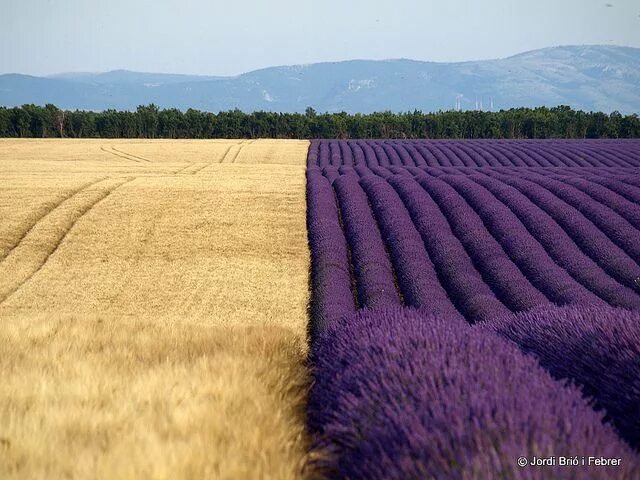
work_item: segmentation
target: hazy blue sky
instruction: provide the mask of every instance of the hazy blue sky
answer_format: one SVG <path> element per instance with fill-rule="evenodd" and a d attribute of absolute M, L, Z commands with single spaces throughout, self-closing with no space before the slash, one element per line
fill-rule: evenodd
<path fill-rule="evenodd" d="M 229 75 L 267 66 L 360 58 L 374 59 L 403 57 L 423 60 L 456 61 L 502 57 L 545 46 L 575 44 L 615 44 L 640 47 L 640 0 L 634 0 L 462 0 L 263 0 L 0 0 L 0 73 L 15 72 L 37 74 L 73 71 L 102 71 L 122 68 L 143 71 Z"/>

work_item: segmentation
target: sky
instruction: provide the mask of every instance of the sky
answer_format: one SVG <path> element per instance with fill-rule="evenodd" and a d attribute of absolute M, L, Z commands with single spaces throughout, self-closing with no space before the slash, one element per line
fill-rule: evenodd
<path fill-rule="evenodd" d="M 610 44 L 640 47 L 640 0 L 634 0 L 482 0 L 203 0 L 0 0 L 0 73 L 18 73 L 42 75 L 64 72 L 95 72 L 122 69 L 139 71 L 212 75 L 232 75 L 270 66 L 356 59 L 406 58 L 445 62 L 499 58 L 547 46 L 587 44 Z"/>

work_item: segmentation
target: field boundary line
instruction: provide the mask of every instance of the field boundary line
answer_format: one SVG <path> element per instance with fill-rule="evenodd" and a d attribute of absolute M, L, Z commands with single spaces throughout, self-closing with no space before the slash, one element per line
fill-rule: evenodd
<path fill-rule="evenodd" d="M 0 306 L 28 282 L 46 265 L 49 260 L 62 244 L 76 224 L 88 213 L 115 191 L 121 187 L 137 179 L 139 177 L 127 177 L 124 181 L 109 188 L 84 208 L 76 218 L 72 220 L 69 226 L 55 243 L 52 248 L 45 257 L 35 269 L 16 285 L 0 297 Z"/>
<path fill-rule="evenodd" d="M 88 183 L 73 191 L 60 200 L 58 203 L 48 210 L 34 222 L 30 226 L 20 237 L 16 243 L 4 254 L 0 256 L 0 263 L 2 263 L 22 242 L 33 229 L 42 221 L 46 218 L 54 211 L 64 203 L 90 187 L 110 178 L 108 177 L 103 177 L 99 179 Z"/>

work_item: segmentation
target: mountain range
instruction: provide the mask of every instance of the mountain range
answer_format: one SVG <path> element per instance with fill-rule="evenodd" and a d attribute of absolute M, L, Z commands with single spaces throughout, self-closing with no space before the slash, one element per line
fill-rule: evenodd
<path fill-rule="evenodd" d="M 18 74 L 0 74 L 0 106 L 17 106 L 28 103 L 43 105 L 50 102 L 64 109 L 102 110 L 109 109 L 134 110 L 138 105 L 153 103 L 163 108 L 197 109 L 215 112 L 237 108 L 247 112 L 258 111 L 302 112 L 309 106 L 320 112 L 368 113 L 375 111 L 430 111 L 458 109 L 464 110 L 566 105 L 580 110 L 629 113 L 640 113 L 640 48 L 590 45 L 552 47 L 523 53 L 502 59 L 448 63 L 427 62 L 404 59 L 384 60 L 357 60 L 266 68 L 231 77 L 146 73 L 119 70 L 102 73 L 69 73 L 40 77 Z"/>

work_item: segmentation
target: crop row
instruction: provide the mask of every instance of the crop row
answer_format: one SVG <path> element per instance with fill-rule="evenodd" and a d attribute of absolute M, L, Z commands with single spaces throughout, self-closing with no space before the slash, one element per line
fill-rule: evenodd
<path fill-rule="evenodd" d="M 359 176 L 355 171 L 323 175 L 319 168 L 308 169 L 309 208 L 309 233 L 314 255 L 314 278 L 328 287 L 318 285 L 314 290 L 314 305 L 323 319 L 333 316 L 320 310 L 341 305 L 336 317 L 360 307 L 404 305 L 461 315 L 472 323 L 506 312 L 519 312 L 550 304 L 565 305 L 607 304 L 634 310 L 640 310 L 639 280 L 640 276 L 640 207 L 629 199 L 640 194 L 640 188 L 615 179 L 600 183 L 582 178 L 552 178 L 532 172 L 475 171 L 471 174 L 445 174 L 434 176 L 421 172 L 403 174 L 370 170 L 368 175 Z M 320 264 L 327 264 L 341 279 L 325 280 Z M 340 302 L 327 301 L 326 287 L 343 292 Z M 315 192 L 322 190 L 323 207 L 315 208 Z"/>
<path fill-rule="evenodd" d="M 558 168 L 569 167 L 591 168 L 596 167 L 621 167 L 632 168 L 640 165 L 640 142 L 633 140 L 608 140 L 590 141 L 568 140 L 529 141 L 507 140 L 469 140 L 465 141 L 445 140 L 410 140 L 406 141 L 390 140 L 376 141 L 352 140 L 319 141 L 314 139 L 311 144 L 308 159 L 308 166 L 328 167 L 353 166 L 361 165 L 369 167 L 407 166 L 420 167 L 550 167 Z"/>
<path fill-rule="evenodd" d="M 537 478 L 555 473 L 517 470 L 514 462 L 519 454 L 539 455 L 580 450 L 599 451 L 610 424 L 629 446 L 640 448 L 640 201 L 639 148 L 638 142 L 402 141 L 313 141 L 308 160 L 308 221 L 312 260 L 312 358 L 316 380 L 310 398 L 309 420 L 319 449 L 331 452 L 320 465 L 337 475 L 352 478 L 477 477 L 479 472 L 502 478 Z M 626 455 L 628 468 L 638 468 L 638 459 L 626 446 L 613 442 L 609 447 Z M 605 417 L 593 420 L 594 410 L 567 381 L 574 382 Z M 571 425 L 563 424 L 567 404 L 576 409 Z M 532 413 L 529 398 L 537 398 L 542 412 Z M 516 386 L 512 374 L 527 386 Z M 478 458 L 485 449 L 493 455 Z"/>

